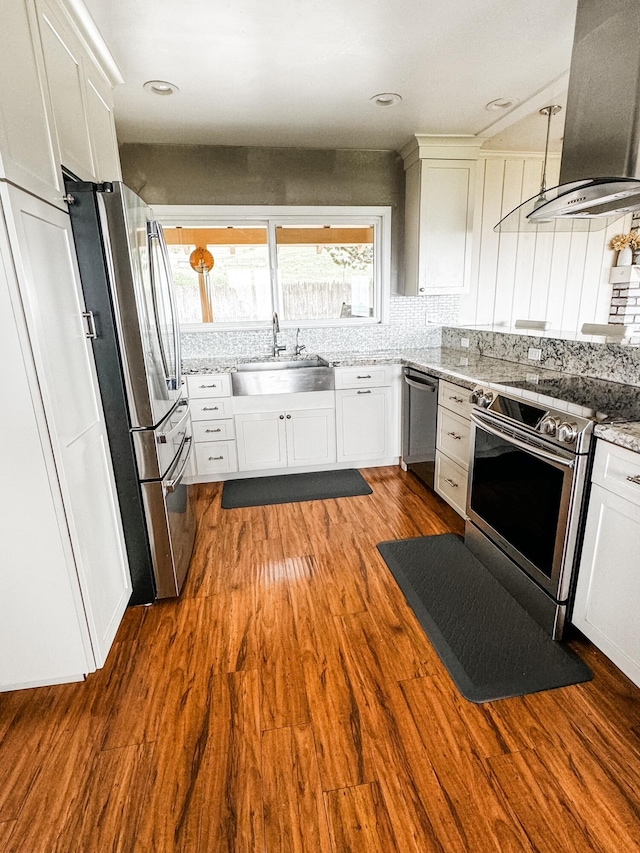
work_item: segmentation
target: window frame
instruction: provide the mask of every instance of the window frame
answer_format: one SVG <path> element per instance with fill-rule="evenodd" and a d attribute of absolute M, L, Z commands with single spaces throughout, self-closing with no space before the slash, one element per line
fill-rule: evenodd
<path fill-rule="evenodd" d="M 310 206 L 256 205 L 151 205 L 154 217 L 162 226 L 173 227 L 182 226 L 192 228 L 223 225 L 266 227 L 269 258 L 272 309 L 278 312 L 281 328 L 344 327 L 387 324 L 389 320 L 391 289 L 391 206 Z M 330 220 L 335 220 L 335 224 L 374 226 L 374 313 L 372 317 L 360 317 L 307 320 L 285 320 L 283 316 L 282 291 L 277 274 L 276 226 L 333 224 Z M 226 323 L 180 323 L 182 331 L 231 331 L 272 328 L 270 320 Z"/>

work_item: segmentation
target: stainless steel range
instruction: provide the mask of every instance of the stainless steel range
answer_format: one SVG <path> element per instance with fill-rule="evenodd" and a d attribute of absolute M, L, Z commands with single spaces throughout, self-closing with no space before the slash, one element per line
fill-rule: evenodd
<path fill-rule="evenodd" d="M 472 415 L 470 481 L 465 542 L 520 603 L 556 640 L 562 637 L 573 586 L 581 533 L 582 513 L 590 463 L 594 422 L 615 419 L 598 408 L 606 397 L 608 407 L 616 397 L 615 384 L 575 377 L 542 385 L 523 382 L 522 397 L 517 391 L 500 392 L 477 387 L 470 397 L 475 406 Z M 598 398 L 595 407 L 582 405 L 589 396 Z M 637 410 L 638 389 L 633 389 L 632 407 Z"/>

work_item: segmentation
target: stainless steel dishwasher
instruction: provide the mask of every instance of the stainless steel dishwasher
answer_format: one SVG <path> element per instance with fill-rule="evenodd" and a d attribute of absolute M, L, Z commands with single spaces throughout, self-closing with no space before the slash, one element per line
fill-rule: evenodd
<path fill-rule="evenodd" d="M 403 396 L 403 445 L 402 458 L 407 468 L 413 472 L 430 488 L 434 488 L 438 391 L 438 379 L 413 368 L 406 367 L 404 371 Z"/>

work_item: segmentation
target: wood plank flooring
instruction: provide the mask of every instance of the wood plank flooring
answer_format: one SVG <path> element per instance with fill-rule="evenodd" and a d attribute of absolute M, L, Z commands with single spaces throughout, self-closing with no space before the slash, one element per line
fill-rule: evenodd
<path fill-rule="evenodd" d="M 105 667 L 79 684 L 0 694 L 0 853 L 394 853 L 531 852 L 574 853 L 640 851 L 640 692 L 584 639 L 573 644 L 596 672 L 594 682 L 476 707 L 460 696 L 375 548 L 377 541 L 461 530 L 460 518 L 412 477 L 393 467 L 365 470 L 374 494 L 355 498 L 222 511 L 219 485 L 196 486 L 200 535 L 182 598 L 128 611 Z"/>

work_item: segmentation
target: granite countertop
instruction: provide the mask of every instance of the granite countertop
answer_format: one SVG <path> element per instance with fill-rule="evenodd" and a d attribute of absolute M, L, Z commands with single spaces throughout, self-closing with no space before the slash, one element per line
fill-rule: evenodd
<path fill-rule="evenodd" d="M 640 453 L 640 422 L 630 422 L 632 423 L 610 424 L 597 425 L 594 430 L 594 434 L 598 438 L 636 452 Z"/>
<path fill-rule="evenodd" d="M 478 384 L 509 390 L 512 383 L 520 383 L 532 390 L 516 389 L 525 396 L 542 396 L 534 393 L 538 383 L 565 378 L 571 375 L 539 367 L 471 353 L 466 355 L 457 350 L 436 347 L 421 349 L 386 350 L 359 355 L 352 352 L 321 352 L 316 354 L 331 366 L 336 367 L 383 364 L 401 364 L 421 370 L 464 387 L 471 388 Z M 183 371 L 185 375 L 235 372 L 239 363 L 295 360 L 292 356 L 276 358 L 270 356 L 254 357 L 239 357 L 230 356 L 215 358 L 183 360 Z M 634 422 L 597 424 L 593 433 L 599 438 L 640 453 L 640 421 Z M 611 386 L 610 394 L 618 394 L 617 383 L 606 383 Z M 620 390 L 633 394 L 636 390 L 630 386 L 621 386 Z"/>
<path fill-rule="evenodd" d="M 471 388 L 480 383 L 505 383 L 528 379 L 535 382 L 539 376 L 552 377 L 561 375 L 556 372 L 513 362 L 476 354 L 462 355 L 459 351 L 436 347 L 413 350 L 409 349 L 381 351 L 360 355 L 350 352 L 321 352 L 316 355 L 333 367 L 344 367 L 381 364 L 403 364 L 429 373 L 440 378 L 453 381 L 462 386 Z M 183 371 L 185 375 L 232 372 L 236 370 L 239 363 L 296 360 L 291 356 L 276 358 L 268 356 L 260 357 L 229 357 L 198 359 L 187 359 L 183 361 Z"/>

